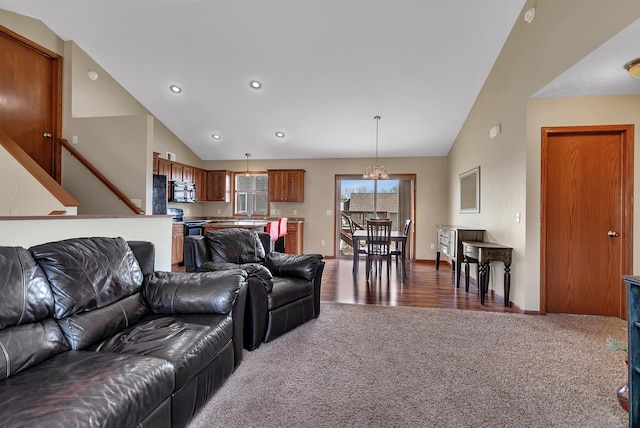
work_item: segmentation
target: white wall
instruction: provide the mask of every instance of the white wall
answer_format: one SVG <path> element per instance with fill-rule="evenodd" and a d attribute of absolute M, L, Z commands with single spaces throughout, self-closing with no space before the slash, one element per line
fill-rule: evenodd
<path fill-rule="evenodd" d="M 585 109 L 577 109 L 574 114 L 562 109 L 575 109 L 586 100 L 582 98 L 568 102 L 553 111 L 558 118 L 551 120 L 552 111 L 541 115 L 536 103 L 528 104 L 529 97 L 550 81 L 640 17 L 640 2 L 629 0 L 606 2 L 596 0 L 528 1 L 524 9 L 536 5 L 536 15 L 532 24 L 526 24 L 521 18 L 517 21 L 449 154 L 449 179 L 452 197 L 449 201 L 451 223 L 467 226 L 481 227 L 487 230 L 486 239 L 513 247 L 511 299 L 516 305 L 528 311 L 540 311 L 540 274 L 539 270 L 540 248 L 539 220 L 540 212 L 539 188 L 540 184 L 539 125 L 543 122 L 562 122 L 600 124 L 604 121 L 629 122 L 631 118 L 605 112 L 608 102 L 598 107 L 599 99 Z M 457 214 L 458 175 L 476 165 L 481 165 L 481 212 L 477 214 Z M 502 271 L 499 266 L 491 276 L 491 287 L 499 294 L 503 294 Z M 489 139 L 489 129 L 496 125 L 501 125 L 502 133 L 495 139 Z M 528 118 L 527 105 L 534 105 L 537 118 Z M 521 212 L 521 223 L 515 222 L 517 212 Z"/>
<path fill-rule="evenodd" d="M 638 149 L 640 142 L 640 113 L 640 95 L 626 95 L 622 96 L 566 98 L 558 99 L 533 99 L 528 102 L 527 139 L 527 210 L 540 213 L 541 191 L 541 128 L 553 126 L 573 126 L 631 124 L 635 125 L 634 156 L 634 200 L 640 200 L 640 153 Z M 527 246 L 526 250 L 527 258 L 526 279 L 532 286 L 526 288 L 525 300 L 529 302 L 540 302 L 540 287 L 533 286 L 540 283 L 540 237 L 541 229 L 540 216 L 531 215 L 526 226 Z M 634 247 L 633 264 L 633 271 L 626 274 L 637 274 L 640 269 L 640 227 L 640 208 L 634 203 L 633 223 L 636 224 L 633 236 Z"/>
<path fill-rule="evenodd" d="M 351 159 L 260 160 L 251 160 L 249 168 L 253 171 L 282 168 L 305 169 L 305 203 L 272 203 L 271 208 L 281 211 L 282 216 L 304 218 L 304 253 L 322 253 L 328 256 L 335 256 L 336 225 L 338 220 L 335 215 L 335 176 L 341 174 L 352 174 L 361 176 L 367 166 L 372 164 L 372 158 L 355 158 Z M 446 157 L 419 157 L 417 158 L 379 158 L 380 163 L 384 165 L 391 174 L 416 174 L 416 215 L 414 227 L 416 239 L 416 259 L 421 260 L 435 260 L 435 250 L 430 249 L 430 244 L 435 243 L 436 225 L 447 223 L 448 203 L 448 166 Z M 205 204 L 204 216 L 230 216 L 233 212 L 232 203 L 209 202 Z M 234 171 L 243 171 L 247 168 L 245 161 L 211 161 L 204 163 L 208 169 L 228 169 Z M 219 208 L 222 214 L 216 214 Z M 327 211 L 331 211 L 331 215 L 327 215 Z M 325 245 L 320 244 L 324 239 Z"/>
<path fill-rule="evenodd" d="M 0 182 L 0 216 L 45 216 L 54 211 L 63 211 L 68 215 L 75 215 L 77 211 L 76 207 L 66 207 L 62 204 L 11 155 L 0 145 L 0 171 L 2 171 Z"/>
<path fill-rule="evenodd" d="M 171 233 L 172 221 L 170 217 L 164 216 L 140 216 L 124 218 L 103 218 L 70 216 L 46 219 L 8 219 L 4 218 L 0 220 L 0 244 L 4 246 L 21 246 L 26 248 L 43 243 L 78 237 L 121 237 L 127 240 L 137 240 L 150 241 L 154 243 L 156 252 L 155 268 L 159 271 L 171 271 Z"/>

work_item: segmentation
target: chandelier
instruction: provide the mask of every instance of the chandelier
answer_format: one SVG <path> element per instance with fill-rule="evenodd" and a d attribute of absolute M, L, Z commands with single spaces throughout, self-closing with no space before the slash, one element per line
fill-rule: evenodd
<path fill-rule="evenodd" d="M 366 168 L 362 178 L 365 179 L 371 179 L 375 180 L 382 179 L 389 179 L 389 176 L 384 166 L 378 164 L 378 129 L 379 121 L 381 117 L 378 115 L 373 118 L 376 120 L 376 144 L 375 159 L 375 163 L 373 167 L 369 166 Z"/>

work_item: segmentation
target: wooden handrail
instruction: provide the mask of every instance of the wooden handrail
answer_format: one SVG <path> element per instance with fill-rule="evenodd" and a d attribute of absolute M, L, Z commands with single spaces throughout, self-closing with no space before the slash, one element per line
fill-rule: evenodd
<path fill-rule="evenodd" d="M 119 190 L 105 177 L 87 160 L 69 144 L 66 139 L 61 139 L 57 141 L 74 157 L 86 168 L 129 208 L 136 214 L 145 214 L 142 210 L 137 207 Z"/>
<path fill-rule="evenodd" d="M 75 207 L 79 206 L 78 201 L 72 196 L 54 179 L 14 140 L 2 129 L 0 129 L 0 145 L 28 171 L 41 184 L 63 205 L 67 207 Z"/>

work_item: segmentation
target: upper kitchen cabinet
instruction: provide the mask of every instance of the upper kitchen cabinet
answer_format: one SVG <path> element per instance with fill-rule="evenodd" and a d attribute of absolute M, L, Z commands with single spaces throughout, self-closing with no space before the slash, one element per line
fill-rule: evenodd
<path fill-rule="evenodd" d="M 205 200 L 211 201 L 230 202 L 231 182 L 231 172 L 224 170 L 214 170 L 212 171 L 207 171 L 207 199 Z"/>
<path fill-rule="evenodd" d="M 157 161 L 157 174 L 167 176 L 168 179 L 171 180 L 171 170 L 172 162 L 162 158 L 158 158 Z"/>
<path fill-rule="evenodd" d="M 183 165 L 179 163 L 173 162 L 171 162 L 171 171 L 170 180 L 179 181 L 184 181 L 183 178 Z"/>
<path fill-rule="evenodd" d="M 194 168 L 193 179 L 194 184 L 195 182 L 196 190 L 196 201 L 207 201 L 207 171 L 199 168 Z"/>
<path fill-rule="evenodd" d="M 268 193 L 270 202 L 304 202 L 304 176 L 305 170 L 299 169 L 283 169 L 279 170 L 268 170 L 268 184 L 269 188 Z"/>
<path fill-rule="evenodd" d="M 195 177 L 194 172 L 195 168 L 191 166 L 186 165 L 182 165 L 182 181 L 187 182 L 194 183 L 195 181 Z"/>

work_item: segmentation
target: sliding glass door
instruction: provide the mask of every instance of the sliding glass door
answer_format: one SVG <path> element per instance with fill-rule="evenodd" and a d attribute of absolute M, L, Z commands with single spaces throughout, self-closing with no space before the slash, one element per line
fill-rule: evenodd
<path fill-rule="evenodd" d="M 337 256 L 352 257 L 353 253 L 350 225 L 348 221 L 350 217 L 355 229 L 365 229 L 367 219 L 376 218 L 387 218 L 392 220 L 392 230 L 402 230 L 406 219 L 414 220 L 414 189 L 415 175 L 393 175 L 387 180 L 370 180 L 362 179 L 361 176 L 336 175 L 336 208 L 337 226 L 336 252 Z M 410 260 L 410 253 L 406 259 Z"/>

